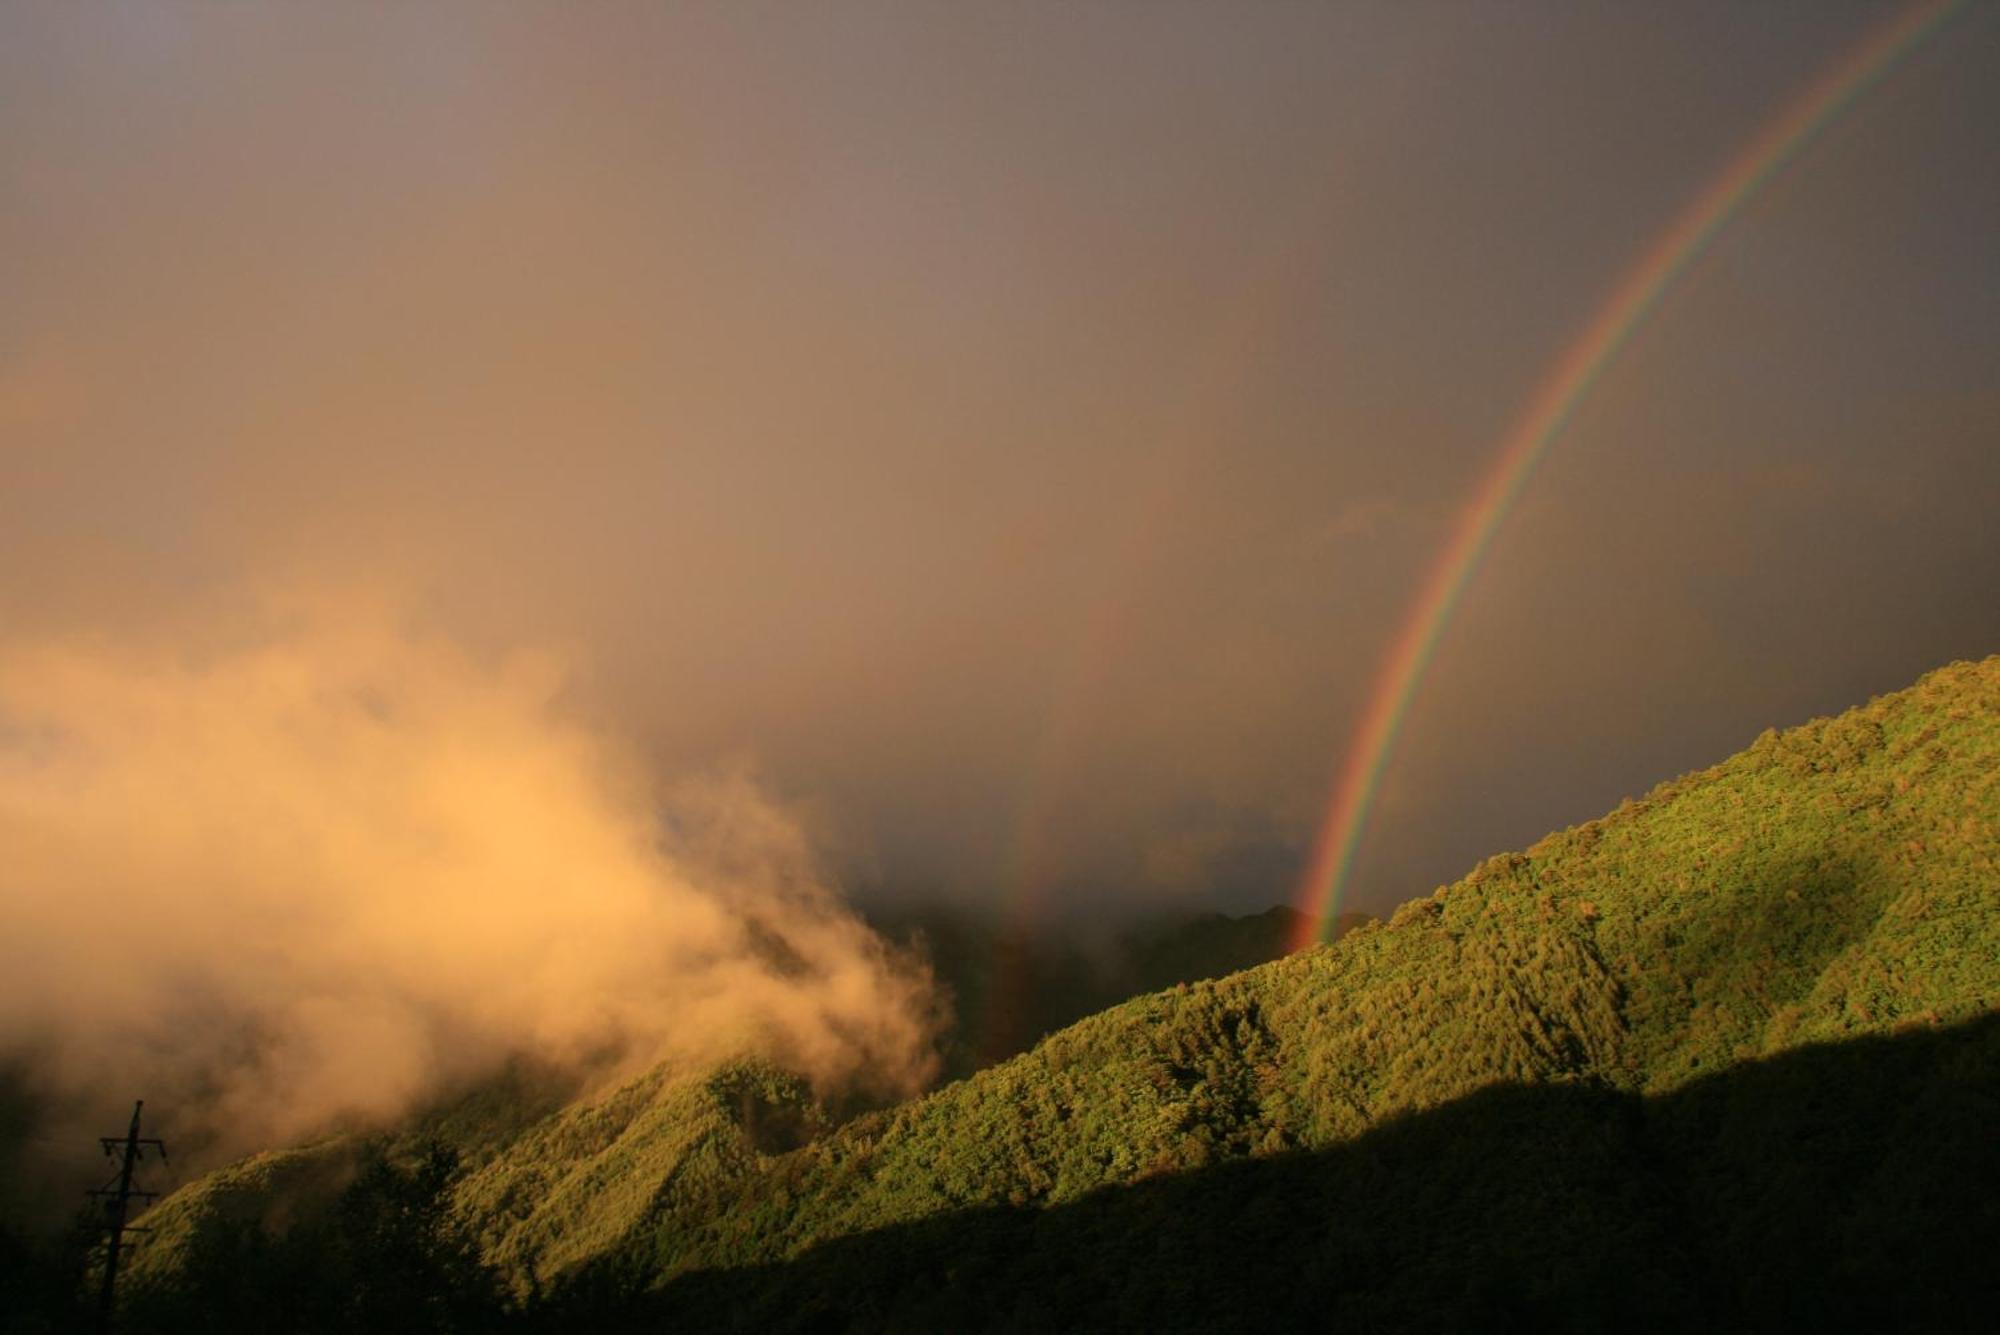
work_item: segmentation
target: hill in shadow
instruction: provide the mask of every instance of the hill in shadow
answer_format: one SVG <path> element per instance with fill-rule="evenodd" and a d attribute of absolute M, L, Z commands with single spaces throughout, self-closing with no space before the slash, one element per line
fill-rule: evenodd
<path fill-rule="evenodd" d="M 1383 1329 L 1403 1330 L 1812 1329 L 1978 1330 L 2000 1301 L 1990 1242 L 2000 1231 L 2000 1015 L 1963 1025 L 1798 1049 L 1649 1098 L 1586 1084 L 1502 1085 L 1389 1123 L 1335 1149 L 1245 1160 L 1098 1192 L 1063 1207 L 974 1209 L 830 1242 L 784 1264 L 690 1273 L 643 1297 L 622 1291 L 615 1274 L 589 1271 L 541 1313 L 554 1329 L 587 1319 L 606 1329 L 776 1331 Z"/>
<path fill-rule="evenodd" d="M 951 1002 L 952 1024 L 939 1045 L 947 1078 L 961 1078 L 1031 1048 L 1038 1039 L 1138 995 L 1239 972 L 1294 952 L 1304 915 L 1285 904 L 1244 916 L 1212 912 L 1134 922 L 1101 939 L 1073 938 L 1054 928 L 1038 934 L 1015 930 L 942 905 L 871 912 L 869 921 L 886 936 L 916 950 L 931 965 Z M 1350 912 L 1337 917 L 1329 941 L 1375 919 L 1366 913 Z"/>

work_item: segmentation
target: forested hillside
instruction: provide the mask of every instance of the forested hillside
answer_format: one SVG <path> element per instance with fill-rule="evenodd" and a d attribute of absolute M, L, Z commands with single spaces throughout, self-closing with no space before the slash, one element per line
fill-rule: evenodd
<path fill-rule="evenodd" d="M 1053 1031 L 1139 994 L 1232 973 L 1282 957 L 1293 949 L 1304 914 L 1285 905 L 1242 917 L 1216 913 L 1160 917 L 1112 935 L 1084 933 L 1080 939 L 1053 929 L 1031 935 L 935 905 L 871 915 L 877 929 L 927 958 L 948 998 L 952 1022 L 938 1043 L 945 1076 L 957 1079 L 1022 1052 Z M 1335 937 L 1374 919 L 1364 913 L 1345 913 L 1336 920 Z"/>
<path fill-rule="evenodd" d="M 1762 736 L 1737 756 L 1508 855 L 1336 943 L 1235 975 L 1143 996 L 1061 1030 L 1020 1056 L 908 1103 L 833 1125 L 801 1081 L 747 1064 L 717 1073 L 655 1072 L 615 1093 L 512 1130 L 498 1114 L 429 1128 L 461 1143 L 448 1214 L 523 1307 L 508 1320 L 754 1329 L 1250 1326 L 1260 1312 L 1414 1328 L 1518 1317 L 1541 1326 L 1596 1328 L 1611 1320 L 1738 1328 L 1818 1319 L 1951 1326 L 1991 1292 L 1975 1239 L 1996 1236 L 1996 999 L 2000 999 L 2000 658 L 1953 665 L 1845 715 Z M 162 1242 L 133 1304 L 134 1329 L 171 1329 L 193 1294 L 243 1286 L 246 1207 L 241 1169 L 193 1187 L 155 1212 Z"/>
<path fill-rule="evenodd" d="M 1142 997 L 1056 1034 L 1022 1057 L 770 1162 L 721 1209 L 670 1182 L 622 1251 L 652 1274 L 786 1257 L 828 1238 L 974 1206 L 1064 1203 L 1103 1186 L 1206 1167 L 1228 1158 L 1334 1146 L 1402 1114 L 1440 1106 L 1494 1084 L 1574 1084 L 1644 1095 L 1667 1093 L 1702 1075 L 1809 1044 L 1970 1020 L 1991 1010 L 2000 983 L 2000 659 L 1945 669 L 1906 691 L 1836 718 L 1765 736 L 1727 763 L 1668 783 L 1607 816 L 1486 862 L 1460 881 L 1329 947 L 1216 981 Z"/>

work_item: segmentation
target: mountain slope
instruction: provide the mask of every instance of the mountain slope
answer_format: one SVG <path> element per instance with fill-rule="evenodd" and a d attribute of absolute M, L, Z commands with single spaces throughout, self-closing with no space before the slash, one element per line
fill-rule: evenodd
<path fill-rule="evenodd" d="M 1841 716 L 1766 735 L 1721 765 L 1677 779 L 1603 817 L 1481 864 L 1460 881 L 1326 947 L 1223 978 L 1143 996 L 1053 1034 L 1027 1053 L 914 1101 L 823 1132 L 807 1090 L 783 1074 L 745 1066 L 710 1077 L 660 1072 L 504 1138 L 457 1186 L 458 1217 L 518 1285 L 556 1285 L 558 1301 L 603 1315 L 662 1285 L 683 1317 L 700 1295 L 738 1291 L 706 1272 L 745 1266 L 797 1299 L 827 1281 L 823 1257 L 880 1265 L 869 1237 L 966 1236 L 967 1264 L 990 1278 L 1011 1273 L 985 1246 L 1044 1248 L 1080 1207 L 1176 1180 L 1254 1182 L 1245 1163 L 1356 1165 L 1351 1155 L 1413 1119 L 1481 1107 L 1479 1127 L 1520 1118 L 1499 1091 L 1543 1091 L 1519 1107 L 1557 1107 L 1569 1132 L 1552 1148 L 1526 1120 L 1520 1142 L 1538 1153 L 1599 1155 L 1601 1199 L 1698 1200 L 1682 1180 L 1705 1160 L 1785 1159 L 1787 1134 L 1837 1135 L 1842 1121 L 1779 1105 L 1722 1121 L 1666 1114 L 1659 1133 L 1632 1130 L 1656 1109 L 1705 1107 L 1693 1087 L 1783 1091 L 1744 1074 L 1831 1045 L 1977 1025 L 2000 997 L 2000 658 L 1957 664 Z M 1938 1047 L 1941 1122 L 1977 1128 L 1993 1051 L 1989 1026 L 1976 1044 Z M 1273 1188 L 1264 1206 L 1232 1187 L 1202 1209 L 1277 1210 L 1297 1238 L 1295 1263 L 1354 1233 L 1353 1221 L 1312 1219 L 1294 1190 Z M 1898 1177 L 1890 1131 L 1843 1150 L 1905 1218 L 1925 1218 L 1926 1187 Z M 1436 1227 L 1473 1237 L 1486 1227 L 1419 1158 L 1383 1187 L 1433 1201 Z M 1702 1273 L 1698 1217 L 1646 1212 L 1682 1275 Z M 1367 1193 L 1343 1186 L 1328 1208 L 1367 1211 Z M 195 1219 L 200 1186 L 160 1214 Z M 1522 1201 L 1524 1227 L 1546 1222 Z M 1504 1191 L 1479 1208 L 1509 1210 Z"/>
<path fill-rule="evenodd" d="M 1518 853 L 1492 858 L 1459 882 L 1334 945 L 1226 978 L 1140 998 L 1053 1035 L 1028 1054 L 762 1165 L 722 1212 L 687 1212 L 668 1200 L 622 1247 L 629 1264 L 650 1275 L 788 1257 L 826 1239 L 971 1206 L 1063 1203 L 1101 1187 L 1241 1156 L 1336 1145 L 1396 1116 L 1441 1105 L 1495 1083 L 1582 1083 L 1657 1095 L 1735 1063 L 1810 1043 L 1968 1019 L 1989 1011 L 2000 993 L 2000 658 L 1953 666 L 1841 716 L 1761 737 L 1745 752 Z"/>
<path fill-rule="evenodd" d="M 1060 932 L 1025 934 L 956 909 L 935 905 L 872 913 L 870 921 L 886 937 L 900 940 L 927 957 L 951 1004 L 952 1027 L 939 1039 L 943 1068 L 949 1078 L 959 1078 L 1022 1052 L 1048 1034 L 1138 994 L 1233 973 L 1286 955 L 1291 949 L 1304 915 L 1285 905 L 1242 917 L 1213 913 L 1168 916 L 1136 925 L 1114 937 L 1081 940 Z M 1340 914 L 1335 936 L 1371 920 L 1367 914 Z"/>
<path fill-rule="evenodd" d="M 646 1331 L 1281 1330 L 1976 1330 L 1988 1327 L 2000 1287 L 1989 1253 L 2000 1210 L 1990 1186 L 2000 1175 L 2000 1015 L 1961 1024 L 1792 1049 L 1647 1097 L 1586 1082 L 1499 1084 L 1318 1150 L 1238 1159 L 1103 1189 L 1051 1208 L 993 1205 L 939 1214 L 826 1242 L 789 1261 L 689 1272 L 654 1295 L 574 1293 L 543 1328 Z"/>

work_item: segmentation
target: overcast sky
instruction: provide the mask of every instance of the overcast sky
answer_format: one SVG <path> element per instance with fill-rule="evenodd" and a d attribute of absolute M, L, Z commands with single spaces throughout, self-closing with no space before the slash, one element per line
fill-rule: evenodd
<path fill-rule="evenodd" d="M 187 635 L 271 587 L 388 589 L 427 632 L 482 652 L 546 648 L 574 663 L 564 708 L 637 748 L 662 779 L 745 764 L 804 811 L 850 888 L 992 904 L 1255 909 L 1288 898 L 1374 672 L 1422 578 L 1536 382 L 1661 230 L 1801 89 L 1899 11 L 1883 4 L 77 5 L 12 2 L 0 25 L 0 637 Z M 1581 407 L 1478 573 L 1423 685 L 1356 867 L 1356 902 L 1379 910 L 1785 725 L 1856 703 L 1949 660 L 2000 651 L 2000 6 L 1979 5 L 1901 63 L 1731 222 Z"/>

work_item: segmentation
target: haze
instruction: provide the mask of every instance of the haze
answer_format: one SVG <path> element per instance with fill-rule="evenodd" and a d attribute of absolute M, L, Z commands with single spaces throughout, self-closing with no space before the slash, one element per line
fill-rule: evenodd
<path fill-rule="evenodd" d="M 748 774 L 851 898 L 945 903 L 1021 919 L 1257 909 L 1289 899 L 1359 708 L 1403 612 L 1531 388 L 1657 233 L 1799 89 L 1898 10 L 1888 5 L 104 6 L 17 3 L 0 15 L 0 638 L 16 661 L 68 644 L 123 690 L 178 680 L 220 719 L 234 653 L 310 653 L 325 627 L 271 631 L 271 605 L 364 605 L 387 676 L 443 654 L 476 699 L 498 663 L 551 654 L 571 667 L 532 709 L 536 723 L 631 759 L 646 787 Z M 1581 407 L 1475 579 L 1420 693 L 1356 867 L 1354 905 L 1379 910 L 1750 740 L 1999 645 L 2000 15 L 1976 6 L 1899 65 L 1732 223 Z M 139 841 L 102 888 L 123 914 L 162 924 L 213 905 L 211 880 L 148 867 Z M 225 787 L 182 784 L 148 741 L 149 821 Z M 38 695 L 15 693 L 0 741 L 22 762 Z M 55 891 L 12 862 L 10 929 Z M 189 731 L 190 766 L 226 763 Z M 119 839 L 116 807 L 82 829 Z M 90 734 L 118 774 L 120 739 Z"/>

